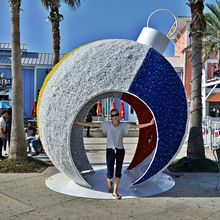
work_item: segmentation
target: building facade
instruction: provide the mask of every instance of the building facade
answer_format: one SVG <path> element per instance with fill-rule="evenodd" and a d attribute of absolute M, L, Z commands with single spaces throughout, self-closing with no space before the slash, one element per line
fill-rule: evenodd
<path fill-rule="evenodd" d="M 208 59 L 207 59 L 203 65 L 202 82 L 202 91 L 203 113 L 203 117 L 209 116 L 216 117 L 220 117 L 220 67 L 218 64 L 218 60 L 216 56 L 212 56 Z M 174 45 L 174 52 L 176 56 L 180 57 L 182 64 L 183 69 L 182 72 L 182 79 L 185 89 L 189 103 L 190 103 L 191 89 L 191 81 L 192 67 L 191 56 L 190 39 L 189 35 L 190 33 L 190 29 L 191 17 L 178 17 L 177 22 L 177 30 L 175 34 L 172 38 Z M 171 33 L 174 28 L 176 24 L 174 23 L 170 31 Z"/>
<path fill-rule="evenodd" d="M 22 74 L 22 80 L 23 86 L 22 84 L 23 95 L 24 117 L 31 117 L 32 110 L 35 100 L 37 100 L 38 93 L 46 76 L 52 68 L 52 62 L 53 58 L 52 54 L 46 53 L 41 53 L 31 52 L 27 51 L 27 47 L 24 43 L 21 46 L 21 52 Z M 13 82 L 12 78 L 11 65 L 11 44 L 7 43 L 0 43 L 0 76 L 1 80 L 0 81 L 2 85 L 0 90 L 0 99 L 10 103 L 11 99 L 11 86 Z M 3 85 L 5 82 L 9 82 L 7 85 Z"/>

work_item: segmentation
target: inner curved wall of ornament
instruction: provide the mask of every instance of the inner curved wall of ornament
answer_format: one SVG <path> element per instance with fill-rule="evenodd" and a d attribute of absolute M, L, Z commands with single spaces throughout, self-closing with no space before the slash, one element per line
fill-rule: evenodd
<path fill-rule="evenodd" d="M 87 156 L 83 139 L 83 126 L 78 125 L 73 122 L 72 127 L 70 131 L 70 144 L 69 144 L 71 152 L 72 158 L 78 171 L 79 171 L 82 176 L 85 174 L 85 179 L 89 172 L 93 172 L 93 170 Z M 96 96 L 87 102 L 80 110 L 76 118 L 77 121 L 83 121 L 91 108 L 92 108 L 97 101 L 107 98 L 111 97 L 121 99 L 123 92 L 111 91 L 110 91 L 103 94 L 100 94 Z M 155 154 L 156 150 L 154 150 L 150 155 L 146 157 L 144 161 L 143 161 L 135 167 L 130 170 L 127 171 L 127 173 L 130 177 L 132 181 L 133 181 L 139 178 L 143 175 L 143 173 L 148 167 L 149 166 L 154 154 Z M 134 107 L 131 102 L 130 104 L 134 109 Z M 91 185 L 93 183 L 87 182 Z M 133 94 L 128 94 L 131 95 Z M 90 179 L 86 180 L 87 181 Z"/>

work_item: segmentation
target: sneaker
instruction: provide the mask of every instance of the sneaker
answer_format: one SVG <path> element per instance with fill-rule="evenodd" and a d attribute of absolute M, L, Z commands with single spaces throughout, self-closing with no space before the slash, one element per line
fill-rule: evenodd
<path fill-rule="evenodd" d="M 4 150 L 3 153 L 3 155 L 8 155 L 7 151 Z"/>

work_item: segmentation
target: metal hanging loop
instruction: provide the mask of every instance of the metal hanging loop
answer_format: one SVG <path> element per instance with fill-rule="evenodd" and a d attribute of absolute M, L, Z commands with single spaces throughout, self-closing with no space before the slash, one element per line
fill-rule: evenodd
<path fill-rule="evenodd" d="M 163 11 L 169 12 L 174 18 L 175 20 L 175 26 L 174 31 L 170 34 L 166 36 L 169 38 L 170 38 L 176 33 L 178 26 L 177 18 L 170 10 L 161 8 L 162 9 L 158 9 L 152 12 L 149 16 L 147 20 L 147 27 L 149 27 L 149 21 L 152 15 L 158 12 Z"/>

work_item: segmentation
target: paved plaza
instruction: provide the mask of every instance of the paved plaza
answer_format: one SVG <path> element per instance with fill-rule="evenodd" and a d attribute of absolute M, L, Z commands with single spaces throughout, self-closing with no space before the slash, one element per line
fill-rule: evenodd
<path fill-rule="evenodd" d="M 171 173 L 164 171 L 175 179 L 176 183 L 175 187 L 168 191 L 161 194 L 145 198 L 117 200 L 106 200 L 90 199 L 67 196 L 50 190 L 45 186 L 45 180 L 52 175 L 58 172 L 55 167 L 49 167 L 46 171 L 40 174 L 0 174 L 0 219 L 8 220 L 9 219 L 19 219 L 23 220 L 27 219 L 34 220 L 36 219 L 47 220 L 91 219 L 98 220 L 109 219 L 113 220 L 120 219 L 146 219 L 151 220 L 156 219 L 160 220 L 173 219 L 214 219 L 219 219 L 220 213 L 220 186 L 218 191 L 215 191 L 219 173 Z M 87 152 L 90 162 L 95 165 L 101 165 L 105 163 L 105 138 L 85 138 Z M 129 163 L 134 153 L 135 147 L 138 139 L 134 137 L 128 137 L 124 139 L 126 151 L 125 163 Z M 178 159 L 186 155 L 186 145 L 184 145 L 177 156 Z M 213 159 L 212 150 L 205 149 L 207 157 Z"/>

